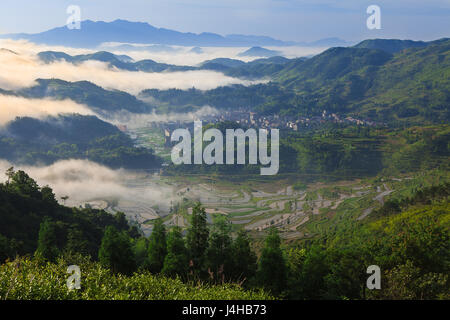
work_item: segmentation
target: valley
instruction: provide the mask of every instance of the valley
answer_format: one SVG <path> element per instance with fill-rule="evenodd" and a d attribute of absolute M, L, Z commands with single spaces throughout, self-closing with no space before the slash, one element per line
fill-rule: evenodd
<path fill-rule="evenodd" d="M 282 41 L 266 36 L 181 32 L 119 19 L 111 22 L 82 21 L 86 28 L 71 33 L 63 27 L 36 34 L 0 35 L 0 268 L 0 299 L 230 299 L 295 299 L 299 300 L 400 299 L 448 299 L 449 270 L 450 118 L 450 39 L 434 37 L 421 41 L 377 39 L 349 42 L 333 38 L 311 42 Z M 80 266 L 84 275 L 80 291 L 65 290 L 66 265 Z M 378 266 L 383 278 L 383 291 L 374 291 L 367 285 L 367 266 Z"/>

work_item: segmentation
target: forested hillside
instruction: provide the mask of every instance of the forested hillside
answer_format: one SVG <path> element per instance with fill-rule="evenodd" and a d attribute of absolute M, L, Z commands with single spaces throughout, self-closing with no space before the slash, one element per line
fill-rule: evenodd
<path fill-rule="evenodd" d="M 17 118 L 0 129 L 0 158 L 20 164 L 27 164 L 34 165 L 38 163 L 45 164 L 50 164 L 62 159 L 87 159 L 115 168 L 122 167 L 136 169 L 146 169 L 159 167 L 161 160 L 154 154 L 152 150 L 135 147 L 131 138 L 116 127 L 93 116 L 61 115 L 55 117 L 50 117 L 41 120 L 27 117 Z"/>
<path fill-rule="evenodd" d="M 325 126 L 321 128 L 302 132 L 291 132 L 285 131 L 281 133 L 279 157 L 280 161 L 280 167 L 279 174 L 310 175 L 325 178 L 329 176 L 342 179 L 368 177 L 380 174 L 391 174 L 411 173 L 429 169 L 436 169 L 449 170 L 449 163 L 450 151 L 448 143 L 450 139 L 450 129 L 446 124 L 441 126 L 413 127 L 406 129 L 396 129 L 344 126 Z M 259 173 L 259 165 L 194 165 L 172 165 L 164 173 L 169 174 L 209 173 L 234 175 Z M 240 126 L 232 123 L 222 123 L 214 126 L 225 132 L 225 128 L 236 128 Z M 246 150 L 248 150 L 248 142 L 246 142 Z"/>
<path fill-rule="evenodd" d="M 90 82 L 86 81 L 71 82 L 55 79 L 36 79 L 37 85 L 31 87 L 18 90 L 16 94 L 28 98 L 41 98 L 48 97 L 59 100 L 70 99 L 78 103 L 86 105 L 96 112 L 107 117 L 112 112 L 116 112 L 121 110 L 125 110 L 136 113 L 150 112 L 152 107 L 130 94 L 120 91 L 108 91 Z"/>
<path fill-rule="evenodd" d="M 219 108 L 233 109 L 238 108 L 252 110 L 264 114 L 272 114 L 308 117 L 321 114 L 323 110 L 343 116 L 354 116 L 391 125 L 442 123 L 449 121 L 450 88 L 450 39 L 444 39 L 430 42 L 425 45 L 387 40 L 363 42 L 355 47 L 342 47 L 332 48 L 310 59 L 300 58 L 282 61 L 276 57 L 262 61 L 230 66 L 229 62 L 217 61 L 205 64 L 205 66 L 235 76 L 255 75 L 270 76 L 273 82 L 248 87 L 240 86 L 227 87 L 204 91 L 194 90 L 145 90 L 140 94 L 144 97 L 152 97 L 165 107 L 158 109 L 174 111 L 179 107 L 209 105 Z"/>
<path fill-rule="evenodd" d="M 448 107 L 450 100 L 450 39 L 444 39 L 431 42 L 425 47 L 409 48 L 394 54 L 378 49 L 368 49 L 363 45 L 350 48 L 332 48 L 319 55 L 305 61 L 291 62 L 275 76 L 275 81 L 288 88 L 292 89 L 304 100 L 304 104 L 311 104 L 317 109 L 348 114 L 356 114 L 361 116 L 386 122 L 405 121 L 417 123 L 425 121 L 432 122 L 444 122 L 449 120 Z"/>

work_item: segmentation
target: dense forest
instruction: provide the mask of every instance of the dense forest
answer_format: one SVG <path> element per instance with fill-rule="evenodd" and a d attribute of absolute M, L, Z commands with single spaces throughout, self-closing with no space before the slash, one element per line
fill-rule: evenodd
<path fill-rule="evenodd" d="M 161 160 L 154 154 L 153 150 L 135 147 L 131 138 L 113 125 L 103 121 L 94 116 L 85 116 L 75 114 L 71 115 L 62 115 L 40 119 L 26 117 L 18 118 L 8 123 L 0 129 L 0 158 L 20 164 L 50 164 L 62 159 L 87 159 L 114 168 L 147 169 L 160 167 Z"/>
<path fill-rule="evenodd" d="M 68 208 L 57 204 L 50 186 L 40 187 L 23 171 L 15 171 L 11 168 L 7 173 L 8 181 L 0 186 L 0 195 L 2 199 L 0 239 L 0 258 L 5 262 L 0 268 L 0 297 L 12 299 L 24 298 L 37 299 L 165 299 L 182 298 L 215 299 L 268 299 L 272 297 L 292 299 L 448 299 L 450 258 L 448 244 L 450 239 L 449 204 L 450 185 L 446 183 L 418 190 L 410 197 L 388 201 L 373 214 L 370 219 L 351 228 L 337 230 L 332 234 L 288 245 L 283 242 L 275 227 L 268 231 L 261 247 L 255 252 L 253 242 L 245 231 L 233 232 L 229 221 L 223 216 L 216 217 L 212 225 L 208 225 L 205 211 L 200 203 L 194 204 L 189 226 L 184 234 L 179 227 L 167 228 L 159 218 L 149 238 L 142 236 L 136 227 L 130 227 L 122 214 L 111 215 L 97 210 Z M 65 270 L 69 264 L 81 265 L 84 278 L 81 291 L 69 292 L 65 286 Z M 383 280 L 383 290 L 367 290 L 366 285 L 366 268 L 373 263 L 381 267 Z M 199 290 L 193 295 L 195 285 Z M 55 275 L 48 280 L 49 273 Z"/>

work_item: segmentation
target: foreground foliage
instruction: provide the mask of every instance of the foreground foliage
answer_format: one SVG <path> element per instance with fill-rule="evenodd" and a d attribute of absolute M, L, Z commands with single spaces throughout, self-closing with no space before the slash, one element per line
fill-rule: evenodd
<path fill-rule="evenodd" d="M 85 258 L 78 257 L 75 261 L 68 258 L 61 258 L 55 263 L 44 263 L 37 259 L 20 258 L 0 266 L 0 299 L 29 300 L 55 300 L 66 299 L 75 300 L 79 299 L 88 300 L 169 300 L 187 299 L 192 300 L 216 300 L 241 299 L 246 300 L 273 299 L 270 295 L 261 290 L 255 291 L 248 291 L 237 285 L 231 284 L 212 285 L 199 283 L 184 283 L 179 279 L 173 279 L 158 275 L 153 275 L 148 272 L 135 273 L 131 276 L 126 276 L 119 274 L 114 274 L 108 269 L 103 267 L 98 263 L 92 262 Z M 76 262 L 81 268 L 81 289 L 68 291 L 66 280 L 70 275 L 66 273 L 68 265 Z"/>

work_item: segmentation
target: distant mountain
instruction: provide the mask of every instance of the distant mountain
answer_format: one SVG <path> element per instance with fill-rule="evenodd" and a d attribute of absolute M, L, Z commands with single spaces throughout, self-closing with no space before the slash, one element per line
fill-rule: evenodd
<path fill-rule="evenodd" d="M 223 36 L 212 33 L 185 33 L 162 28 L 157 28 L 147 23 L 139 22 L 132 22 L 124 20 L 116 20 L 112 22 L 107 22 L 86 20 L 81 22 L 81 29 L 69 29 L 65 26 L 52 29 L 41 33 L 33 34 L 15 34 L 3 35 L 2 38 L 26 39 L 39 44 L 56 45 L 62 45 L 76 47 L 97 47 L 102 43 L 109 42 L 170 45 L 193 46 L 281 46 L 293 45 L 294 43 L 274 39 L 269 37 L 259 36 L 235 35 Z"/>
<path fill-rule="evenodd" d="M 202 48 L 200 47 L 193 47 L 189 52 L 195 53 L 198 54 L 202 54 L 204 52 Z"/>
<path fill-rule="evenodd" d="M 48 51 L 38 53 L 38 57 L 45 63 L 51 63 L 59 60 L 63 60 L 75 64 L 81 63 L 90 60 L 105 62 L 111 67 L 129 71 L 157 72 L 168 71 L 184 71 L 195 70 L 195 67 L 187 66 L 179 66 L 163 63 L 159 63 L 149 59 L 134 62 L 132 58 L 126 55 L 117 55 L 104 51 L 97 52 L 92 54 L 88 54 L 72 56 L 62 52 Z"/>
<path fill-rule="evenodd" d="M 257 59 L 246 63 L 240 60 L 224 58 L 219 58 L 206 61 L 200 64 L 199 68 L 202 69 L 212 70 L 221 72 L 229 76 L 246 79 L 257 79 L 270 77 L 279 71 L 291 60 L 280 56 L 276 56 L 274 57 Z"/>
<path fill-rule="evenodd" d="M 94 60 L 108 63 L 112 66 L 122 69 L 130 70 L 130 64 L 133 60 L 132 58 L 126 55 L 116 55 L 109 52 L 103 51 L 98 52 L 91 54 L 85 54 L 81 55 L 71 56 L 63 52 L 45 51 L 46 52 L 41 52 L 37 55 L 42 61 L 46 63 L 50 63 L 58 60 L 62 60 L 73 63 L 79 63 L 90 60 Z"/>
<path fill-rule="evenodd" d="M 243 57 L 268 57 L 279 56 L 282 54 L 278 51 L 270 50 L 265 48 L 259 47 L 253 47 L 239 54 L 238 55 L 238 56 Z"/>
<path fill-rule="evenodd" d="M 257 59 L 249 62 L 247 63 L 251 65 L 262 64 L 285 64 L 289 62 L 290 60 L 290 59 L 280 56 L 273 56 L 275 57 Z"/>
<path fill-rule="evenodd" d="M 305 46 L 318 47 L 327 47 L 348 46 L 352 44 L 351 42 L 348 42 L 339 38 L 333 37 L 329 38 L 321 39 L 316 41 L 305 43 L 301 43 Z"/>
<path fill-rule="evenodd" d="M 396 53 L 405 49 L 414 48 L 419 48 L 426 47 L 429 43 L 422 41 L 402 40 L 392 39 L 371 39 L 367 40 L 364 40 L 353 47 L 357 48 L 376 49 L 382 50 L 389 53 Z"/>
<path fill-rule="evenodd" d="M 217 59 L 207 60 L 200 64 L 201 67 L 204 67 L 210 65 L 221 65 L 225 67 L 231 67 L 229 68 L 239 67 L 246 64 L 245 63 L 245 62 L 241 60 L 226 58 L 215 58 Z"/>
<path fill-rule="evenodd" d="M 119 91 L 108 91 L 88 81 L 71 82 L 55 79 L 38 79 L 36 86 L 19 90 L 15 94 L 28 98 L 42 98 L 49 97 L 57 99 L 70 99 L 78 103 L 87 105 L 94 111 L 106 117 L 110 116 L 110 113 L 122 110 L 126 110 L 130 112 L 138 113 L 151 112 L 152 107 L 133 96 L 127 93 Z"/>
<path fill-rule="evenodd" d="M 211 70 L 221 72 L 227 75 L 247 79 L 253 79 L 266 77 L 271 75 L 280 70 L 284 64 L 291 60 L 283 57 L 277 56 L 269 58 L 256 59 L 247 63 L 238 59 L 222 58 L 207 60 L 195 67 L 191 66 L 181 66 L 155 62 L 155 61 L 148 59 L 134 62 L 129 56 L 123 55 L 119 56 L 108 52 L 102 51 L 91 54 L 72 56 L 62 52 L 46 51 L 38 54 L 38 56 L 44 63 L 51 63 L 56 61 L 63 60 L 75 64 L 81 63 L 88 60 L 94 60 L 108 63 L 110 67 L 131 71 L 156 72 L 161 72 L 165 71 L 169 72 L 199 70 Z"/>
<path fill-rule="evenodd" d="M 0 52 L 5 53 L 5 52 L 11 54 L 17 55 L 17 53 L 9 49 L 4 48 L 0 48 Z"/>
<path fill-rule="evenodd" d="M 167 45 L 162 45 L 158 44 L 152 45 L 141 45 L 123 44 L 119 44 L 121 45 L 111 46 L 105 46 L 102 48 L 106 50 L 127 51 L 146 51 L 156 53 L 171 53 L 178 52 L 182 50 L 181 48 L 178 48 Z"/>

